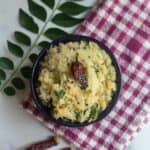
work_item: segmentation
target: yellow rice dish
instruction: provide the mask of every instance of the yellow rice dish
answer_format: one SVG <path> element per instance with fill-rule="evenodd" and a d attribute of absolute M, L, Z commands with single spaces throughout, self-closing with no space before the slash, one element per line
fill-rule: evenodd
<path fill-rule="evenodd" d="M 50 106 L 51 112 L 54 118 L 68 120 L 74 122 L 90 122 L 96 119 L 101 112 L 105 110 L 112 98 L 112 94 L 116 91 L 116 74 L 115 69 L 111 62 L 109 55 L 94 42 L 86 42 L 83 41 L 79 42 L 71 42 L 64 44 L 62 43 L 55 47 L 49 49 L 43 60 L 40 65 L 40 70 L 38 78 L 38 85 L 37 90 L 39 97 L 44 105 Z"/>

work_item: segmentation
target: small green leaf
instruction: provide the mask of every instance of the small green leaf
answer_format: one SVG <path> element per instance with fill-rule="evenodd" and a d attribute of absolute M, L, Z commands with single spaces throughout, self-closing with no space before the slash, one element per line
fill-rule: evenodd
<path fill-rule="evenodd" d="M 19 21 L 21 26 L 34 33 L 38 33 L 39 29 L 37 25 L 34 21 L 32 17 L 27 14 L 24 10 L 20 8 L 19 11 Z"/>
<path fill-rule="evenodd" d="M 22 67 L 20 71 L 21 71 L 22 76 L 27 79 L 29 79 L 31 74 L 31 67 L 29 66 L 26 66 Z"/>
<path fill-rule="evenodd" d="M 60 29 L 56 28 L 51 28 L 45 31 L 47 32 L 44 33 L 46 37 L 47 37 L 53 40 L 54 39 L 67 35 L 67 32 L 64 31 Z"/>
<path fill-rule="evenodd" d="M 50 47 L 50 43 L 47 41 L 43 41 L 38 44 L 41 48 L 49 48 Z"/>
<path fill-rule="evenodd" d="M 8 96 L 12 96 L 16 94 L 16 92 L 14 88 L 10 86 L 9 86 L 4 89 L 4 93 Z"/>
<path fill-rule="evenodd" d="M 91 106 L 90 114 L 90 118 L 96 118 L 98 115 L 100 111 L 100 107 L 99 109 L 98 104 Z"/>
<path fill-rule="evenodd" d="M 58 99 L 62 99 L 64 97 L 65 93 L 65 91 L 64 90 L 56 91 L 55 89 L 54 93 L 55 95 Z"/>
<path fill-rule="evenodd" d="M 0 67 L 5 69 L 12 70 L 14 68 L 14 64 L 13 63 L 9 58 L 5 57 L 0 57 Z"/>
<path fill-rule="evenodd" d="M 22 57 L 24 52 L 22 49 L 22 48 L 15 44 L 9 41 L 7 41 L 7 45 L 10 52 L 16 56 L 18 57 Z"/>
<path fill-rule="evenodd" d="M 29 11 L 36 17 L 41 20 L 44 21 L 46 20 L 47 16 L 46 10 L 41 6 L 33 1 L 34 0 L 28 0 Z"/>
<path fill-rule="evenodd" d="M 50 8 L 52 9 L 53 8 L 55 4 L 55 0 L 41 0 L 42 2 Z"/>
<path fill-rule="evenodd" d="M 15 31 L 14 34 L 14 36 L 16 40 L 17 41 L 22 44 L 29 46 L 31 45 L 31 41 L 29 37 L 24 33 L 17 31 Z"/>
<path fill-rule="evenodd" d="M 29 58 L 32 63 L 34 63 L 37 57 L 37 54 L 33 53 L 29 56 Z"/>
<path fill-rule="evenodd" d="M 6 74 L 1 68 L 0 71 L 0 81 L 3 80 L 7 79 L 6 78 Z"/>
<path fill-rule="evenodd" d="M 17 77 L 16 77 L 12 79 L 12 83 L 14 86 L 15 87 L 20 90 L 24 89 L 25 88 L 25 84 L 23 80 L 21 78 Z"/>
<path fill-rule="evenodd" d="M 59 9 L 60 10 L 64 13 L 66 14 L 73 15 L 77 15 L 81 13 L 82 13 L 90 8 L 90 7 L 83 6 L 79 4 L 72 2 L 66 2 L 60 6 Z"/>
<path fill-rule="evenodd" d="M 80 23 L 85 19 L 74 18 L 67 15 L 63 13 L 60 13 L 55 16 L 54 17 L 52 20 L 52 22 L 53 22 L 57 25 L 64 27 L 71 27 Z"/>
<path fill-rule="evenodd" d="M 97 113 L 95 108 L 93 107 L 91 108 L 90 117 L 94 118 L 96 116 L 96 112 Z"/>

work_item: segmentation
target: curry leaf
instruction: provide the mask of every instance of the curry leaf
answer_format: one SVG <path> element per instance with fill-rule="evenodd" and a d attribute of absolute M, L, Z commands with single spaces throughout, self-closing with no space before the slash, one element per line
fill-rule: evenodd
<path fill-rule="evenodd" d="M 4 93 L 8 96 L 12 96 L 16 94 L 16 92 L 14 88 L 10 86 L 9 86 L 4 89 Z"/>
<path fill-rule="evenodd" d="M 52 9 L 53 8 L 55 4 L 55 0 L 41 0 L 42 2 L 50 8 Z"/>
<path fill-rule="evenodd" d="M 18 57 L 22 57 L 24 52 L 21 47 L 9 41 L 7 41 L 7 45 L 10 52 L 13 54 Z"/>
<path fill-rule="evenodd" d="M 29 58 L 32 63 L 34 63 L 37 57 L 37 54 L 33 53 L 29 56 Z"/>
<path fill-rule="evenodd" d="M 29 66 L 25 66 L 23 67 L 22 67 L 20 71 L 23 77 L 27 79 L 29 79 L 31 74 L 31 67 Z"/>
<path fill-rule="evenodd" d="M 47 14 L 45 8 L 44 8 L 38 4 L 36 3 L 32 0 L 28 0 L 29 11 L 36 17 L 41 20 L 44 21 L 46 20 L 47 16 Z"/>
<path fill-rule="evenodd" d="M 50 47 L 50 43 L 47 41 L 43 41 L 38 44 L 41 48 L 49 48 Z"/>
<path fill-rule="evenodd" d="M 60 13 L 55 16 L 54 17 L 52 20 L 52 22 L 56 24 L 57 25 L 64 27 L 71 27 L 80 23 L 85 19 L 82 19 L 71 17 L 63 13 Z"/>
<path fill-rule="evenodd" d="M 0 67 L 5 69 L 12 70 L 14 68 L 14 64 L 13 63 L 9 58 L 5 57 L 0 57 Z"/>
<path fill-rule="evenodd" d="M 23 80 L 21 78 L 17 77 L 16 77 L 12 79 L 12 83 L 14 86 L 16 88 L 21 90 L 25 88 L 25 84 Z"/>
<path fill-rule="evenodd" d="M 20 8 L 19 11 L 19 21 L 21 26 L 34 33 L 38 33 L 39 29 L 38 26 L 34 21 L 32 17 L 27 14 L 24 10 Z"/>
<path fill-rule="evenodd" d="M 26 66 L 24 65 L 24 61 L 29 58 L 29 60 L 33 63 L 34 63 L 37 56 L 37 55 L 33 53 L 33 51 L 37 45 L 41 47 L 42 48 L 49 48 L 50 44 L 48 40 L 39 42 L 43 34 L 47 37 L 51 39 L 50 41 L 58 37 L 65 36 L 63 35 L 69 34 L 63 30 L 65 29 L 60 29 L 56 27 L 54 27 L 48 28 L 47 19 L 47 13 L 46 8 L 35 0 L 27 0 L 28 4 L 29 13 L 28 13 L 24 10 L 21 8 L 19 9 L 18 18 L 20 26 L 29 31 L 33 33 L 37 33 L 32 45 L 31 37 L 30 39 L 30 34 L 26 34 L 26 32 L 24 32 L 16 30 L 14 33 L 14 37 L 15 39 L 19 44 L 15 44 L 16 43 L 8 41 L 7 45 L 10 52 L 14 54 L 15 56 L 22 57 L 24 52 L 23 49 L 18 45 L 22 44 L 26 46 L 31 46 L 29 51 L 26 51 L 26 57 L 21 58 L 19 63 L 17 64 L 15 69 L 14 64 L 12 60 L 8 57 L 0 57 L 0 83 L 5 94 L 11 96 L 16 94 L 16 89 L 23 89 L 25 86 L 24 80 L 23 80 L 19 77 L 15 77 L 19 70 L 20 72 L 24 78 L 29 79 L 30 77 L 31 72 L 31 68 L 30 66 Z M 55 4 L 55 0 L 40 0 L 41 2 L 42 3 L 51 9 L 50 15 L 52 18 L 50 17 L 50 21 L 55 24 L 61 27 L 72 27 L 82 22 L 84 20 L 83 19 L 72 17 L 74 15 L 80 14 L 88 9 L 88 7 L 86 7 L 80 4 L 76 4 L 75 1 L 80 1 L 78 0 L 67 0 L 62 4 L 59 3 Z M 40 19 L 41 20 L 45 22 L 40 27 L 41 27 L 41 31 L 39 33 L 39 27 L 36 21 L 36 18 Z M 63 97 L 65 93 L 63 92 L 65 91 L 56 91 L 60 93 L 57 93 L 59 97 Z M 7 70 L 11 70 L 10 74 L 7 78 L 5 71 L 5 68 Z M 5 81 L 3 83 L 3 80 L 7 80 Z M 34 16 L 37 17 L 34 19 Z"/>
<path fill-rule="evenodd" d="M 47 29 L 45 33 L 44 33 L 46 37 L 47 37 L 53 40 L 54 39 L 61 37 L 68 34 L 67 33 L 67 32 L 64 31 L 60 29 L 56 28 L 49 28 L 51 29 Z"/>
<path fill-rule="evenodd" d="M 90 7 L 83 6 L 79 4 L 72 2 L 67 2 L 63 4 L 59 7 L 59 11 L 60 9 L 63 13 L 71 15 L 77 15 L 89 9 Z"/>
<path fill-rule="evenodd" d="M 1 68 L 0 71 L 0 81 L 3 80 L 7 79 L 6 78 L 6 74 Z"/>
<path fill-rule="evenodd" d="M 22 44 L 29 46 L 31 45 L 31 40 L 30 39 L 26 34 L 19 31 L 15 31 L 14 34 L 14 36 L 16 40 L 17 41 Z"/>

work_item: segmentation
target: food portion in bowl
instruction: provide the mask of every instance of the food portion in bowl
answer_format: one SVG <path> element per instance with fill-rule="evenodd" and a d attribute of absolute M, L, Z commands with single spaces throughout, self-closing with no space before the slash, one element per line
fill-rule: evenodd
<path fill-rule="evenodd" d="M 75 42 L 61 43 L 57 46 L 51 47 L 47 52 L 40 64 L 40 67 L 38 77 L 38 81 L 37 92 L 40 99 L 45 106 L 49 107 L 50 112 L 55 119 L 60 119 L 67 120 L 73 122 L 80 122 L 78 123 L 86 122 L 90 122 L 96 120 L 100 113 L 106 109 L 112 99 L 112 95 L 116 90 L 116 72 L 114 67 L 112 64 L 110 56 L 94 42 L 81 41 L 79 42 Z"/>

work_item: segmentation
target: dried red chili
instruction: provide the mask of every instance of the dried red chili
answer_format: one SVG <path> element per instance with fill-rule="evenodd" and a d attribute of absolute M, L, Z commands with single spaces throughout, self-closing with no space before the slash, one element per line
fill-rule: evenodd
<path fill-rule="evenodd" d="M 88 85 L 88 82 L 86 73 L 86 69 L 81 62 L 78 61 L 78 54 L 76 57 L 76 61 L 74 62 L 72 62 L 71 67 L 71 71 L 73 76 L 75 80 L 79 81 L 80 85 L 81 83 L 81 88 L 85 89 Z"/>
<path fill-rule="evenodd" d="M 38 142 L 31 145 L 24 150 L 44 150 L 53 146 L 57 145 L 59 142 L 59 138 L 55 136 L 51 137 L 49 139 Z"/>

